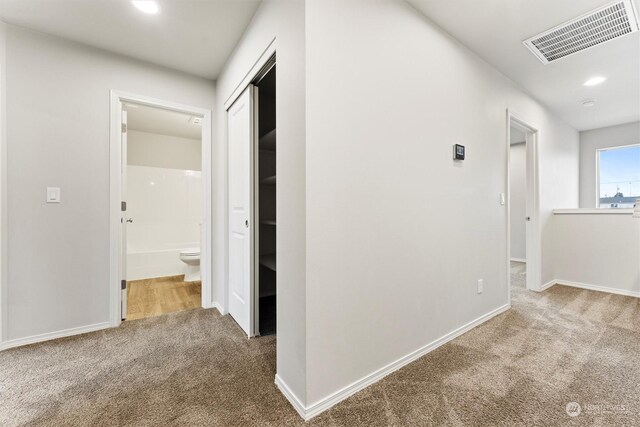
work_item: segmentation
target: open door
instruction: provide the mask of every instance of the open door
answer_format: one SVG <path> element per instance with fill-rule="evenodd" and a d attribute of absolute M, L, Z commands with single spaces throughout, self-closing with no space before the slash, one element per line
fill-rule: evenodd
<path fill-rule="evenodd" d="M 527 128 L 526 130 L 526 257 L 527 261 L 526 266 L 526 286 L 528 290 L 540 291 L 542 286 L 541 267 L 542 263 L 541 244 L 541 232 L 539 218 L 539 212 L 538 183 L 539 181 L 537 161 L 537 131 Z"/>
<path fill-rule="evenodd" d="M 127 112 L 122 110 L 121 147 L 121 231 L 120 264 L 121 304 L 121 319 L 125 321 L 127 310 L 127 224 L 130 220 L 126 218 L 127 214 L 127 193 L 126 195 L 127 184 Z"/>
<path fill-rule="evenodd" d="M 254 239 L 254 150 L 255 139 L 254 116 L 254 85 L 249 85 L 245 91 L 238 97 L 228 110 L 228 142 L 229 164 L 228 178 L 229 200 L 229 313 L 248 336 L 256 336 L 254 317 L 255 306 L 253 238 Z"/>

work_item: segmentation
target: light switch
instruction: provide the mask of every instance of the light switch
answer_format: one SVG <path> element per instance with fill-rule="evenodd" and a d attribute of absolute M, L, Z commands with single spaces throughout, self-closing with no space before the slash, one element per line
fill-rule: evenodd
<path fill-rule="evenodd" d="M 505 205 L 505 193 L 500 193 L 500 203 L 501 205 Z"/>
<path fill-rule="evenodd" d="M 49 203 L 60 203 L 61 201 L 60 193 L 60 188 L 58 187 L 48 187 L 47 189 L 47 193 L 46 202 Z"/>

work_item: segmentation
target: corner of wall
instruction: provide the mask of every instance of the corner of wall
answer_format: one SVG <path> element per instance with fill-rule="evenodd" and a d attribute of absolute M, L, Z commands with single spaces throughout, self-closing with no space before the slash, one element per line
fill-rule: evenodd
<path fill-rule="evenodd" d="M 0 21 L 0 346 L 5 341 L 6 337 L 7 314 L 6 299 L 6 279 L 7 281 L 6 266 L 7 255 L 6 246 L 7 236 L 6 217 L 6 168 L 6 96 L 6 26 L 4 22 Z"/>

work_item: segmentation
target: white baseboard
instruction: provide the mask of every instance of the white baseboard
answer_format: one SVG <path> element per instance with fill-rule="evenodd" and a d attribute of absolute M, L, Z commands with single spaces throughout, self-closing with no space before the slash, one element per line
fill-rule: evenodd
<path fill-rule="evenodd" d="M 275 380 L 276 385 L 298 413 L 305 421 L 309 419 L 307 416 L 305 407 L 298 397 L 292 391 L 284 381 L 276 373 Z"/>
<path fill-rule="evenodd" d="M 61 338 L 92 332 L 113 327 L 109 321 L 96 324 L 73 328 L 21 338 L 15 339 L 0 343 L 0 351 L 8 349 L 27 345 L 51 340 Z"/>
<path fill-rule="evenodd" d="M 510 261 L 526 263 L 526 259 L 518 258 L 510 258 Z"/>
<path fill-rule="evenodd" d="M 557 282 L 556 280 L 552 280 L 541 286 L 539 291 L 541 292 L 546 290 L 558 283 Z"/>
<path fill-rule="evenodd" d="M 215 308 L 219 311 L 221 315 L 225 315 L 226 314 L 222 305 L 216 301 L 212 302 L 210 309 L 211 308 Z"/>
<path fill-rule="evenodd" d="M 596 291 L 603 292 L 620 295 L 640 298 L 640 292 L 602 286 L 582 283 L 558 279 L 559 280 L 554 280 L 555 284 Z"/>
<path fill-rule="evenodd" d="M 323 412 L 347 398 L 367 387 L 377 382 L 386 376 L 392 373 L 472 329 L 477 326 L 508 310 L 511 306 L 506 304 L 470 322 L 434 341 L 410 353 L 334 393 L 307 407 L 305 407 L 280 378 L 276 375 L 276 383 L 282 392 L 303 419 L 308 420 Z"/>

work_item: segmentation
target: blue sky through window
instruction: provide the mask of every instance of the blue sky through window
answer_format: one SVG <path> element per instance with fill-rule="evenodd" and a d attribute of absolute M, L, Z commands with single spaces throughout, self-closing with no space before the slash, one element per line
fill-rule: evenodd
<path fill-rule="evenodd" d="M 640 197 L 640 145 L 625 147 L 607 150 L 603 150 L 599 152 L 599 163 L 600 197 L 614 197 L 617 192 L 621 192 L 625 197 Z"/>

